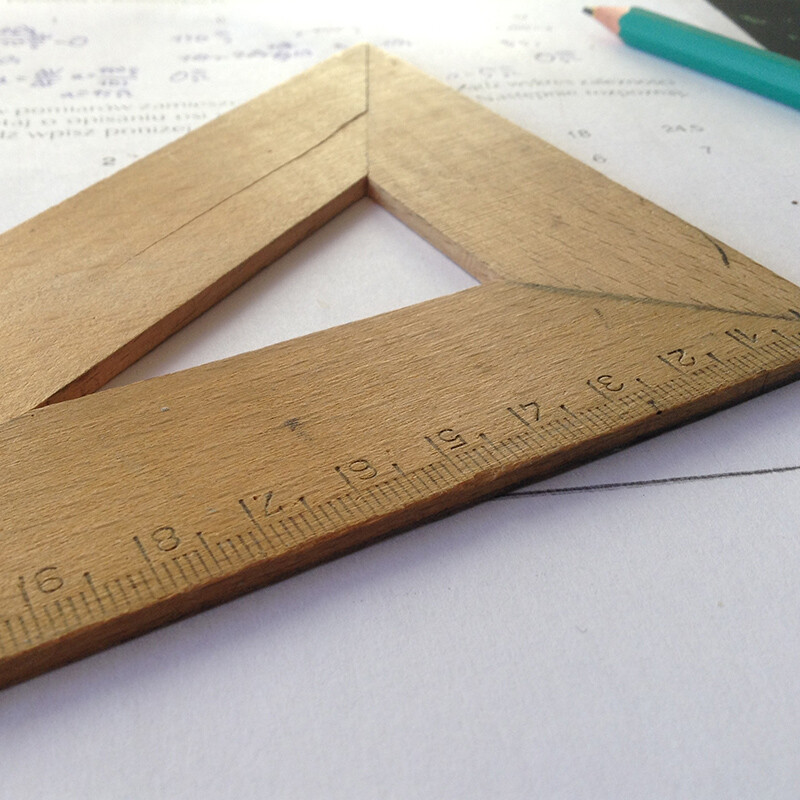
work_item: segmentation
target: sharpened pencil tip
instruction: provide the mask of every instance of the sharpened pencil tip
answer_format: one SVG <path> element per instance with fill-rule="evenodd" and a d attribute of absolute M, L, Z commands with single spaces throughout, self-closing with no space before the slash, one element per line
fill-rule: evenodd
<path fill-rule="evenodd" d="M 590 7 L 583 7 L 583 13 L 592 16 L 594 15 L 594 9 Z"/>

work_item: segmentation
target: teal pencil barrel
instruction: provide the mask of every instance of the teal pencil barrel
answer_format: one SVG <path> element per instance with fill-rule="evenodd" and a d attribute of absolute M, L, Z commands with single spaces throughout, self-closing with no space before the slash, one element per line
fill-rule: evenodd
<path fill-rule="evenodd" d="M 620 18 L 620 36 L 625 43 L 770 98 L 800 110 L 800 61 L 732 40 L 642 9 L 632 8 Z"/>

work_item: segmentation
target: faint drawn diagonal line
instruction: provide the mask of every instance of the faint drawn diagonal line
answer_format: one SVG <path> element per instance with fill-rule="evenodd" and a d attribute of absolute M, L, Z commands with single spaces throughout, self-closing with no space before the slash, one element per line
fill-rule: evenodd
<path fill-rule="evenodd" d="M 496 500 L 511 499 L 522 497 L 553 495 L 561 495 L 647 487 L 714 480 L 740 478 L 776 474 L 800 471 L 800 464 L 790 466 L 776 467 L 752 470 L 736 471 L 695 475 L 680 476 L 624 482 L 614 482 L 548 489 L 533 489 L 517 491 L 492 498 Z"/>

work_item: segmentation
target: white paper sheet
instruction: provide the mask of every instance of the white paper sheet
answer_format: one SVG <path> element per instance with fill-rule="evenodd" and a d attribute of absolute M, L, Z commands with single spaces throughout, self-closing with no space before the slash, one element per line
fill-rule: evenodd
<path fill-rule="evenodd" d="M 800 779 L 800 701 L 795 687 L 800 659 L 799 612 L 800 387 L 788 387 L 526 489 L 530 493 L 485 503 L 6 691 L 0 697 L 0 766 L 4 797 L 205 797 L 345 798 L 624 797 L 795 797 Z M 0 230 L 18 222 L 349 44 L 370 40 L 408 60 L 796 282 L 800 280 L 800 114 L 787 108 L 624 47 L 571 1 L 500 2 L 473 10 L 458 4 L 293 3 L 287 8 L 217 3 L 7 2 L 0 4 Z M 381 210 L 364 200 L 116 380 L 122 382 L 184 367 L 465 287 L 471 279 Z M 665 0 L 650 7 L 726 34 L 747 38 L 708 4 Z M 623 483 L 637 485 L 562 493 L 544 491 Z"/>

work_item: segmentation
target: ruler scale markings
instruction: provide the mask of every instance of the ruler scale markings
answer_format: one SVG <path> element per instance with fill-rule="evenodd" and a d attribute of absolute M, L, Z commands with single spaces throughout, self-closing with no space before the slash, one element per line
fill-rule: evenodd
<path fill-rule="evenodd" d="M 285 520 L 281 519 L 282 520 L 278 520 L 278 524 L 285 534 L 285 538 L 284 541 L 288 542 L 288 548 L 296 544 L 295 537 L 294 535 L 287 525 Z"/>
<path fill-rule="evenodd" d="M 357 499 L 359 505 L 359 509 L 364 519 L 367 519 L 373 516 L 378 516 L 381 512 L 381 506 L 370 487 L 361 487 L 361 491 Z"/>
<path fill-rule="evenodd" d="M 14 649 L 17 650 L 21 648 L 17 640 L 12 627 L 10 618 L 5 618 L 4 622 Z"/>
<path fill-rule="evenodd" d="M 480 471 L 485 469 L 488 463 L 485 457 L 480 452 L 480 446 L 478 445 L 471 444 L 467 451 L 465 451 L 465 460 L 471 461 L 472 469 L 475 470 Z"/>
<path fill-rule="evenodd" d="M 135 607 L 140 606 L 143 601 L 139 587 L 134 579 L 133 575 L 129 572 L 126 572 L 123 577 L 133 596 L 135 603 Z"/>
<path fill-rule="evenodd" d="M 244 512 L 254 525 L 263 535 L 264 533 L 263 529 L 260 524 L 255 518 L 251 511 L 242 498 L 237 501 Z"/>
<path fill-rule="evenodd" d="M 493 461 L 487 452 L 487 447 L 481 442 L 479 442 L 471 448 L 472 457 L 477 467 L 482 470 L 491 469 L 493 464 Z"/>
<path fill-rule="evenodd" d="M 100 609 L 100 615 L 105 616 L 106 612 L 105 607 L 95 587 L 89 572 L 85 572 L 83 576 L 99 609 Z"/>
<path fill-rule="evenodd" d="M 307 512 L 304 511 L 300 513 L 291 515 L 288 518 L 289 522 L 296 528 L 298 536 L 297 542 L 301 543 L 305 541 L 309 538 L 309 533 L 313 537 L 314 533 L 314 529 L 308 521 L 307 516 Z M 300 523 L 303 523 L 306 529 L 305 531 Z"/>
<path fill-rule="evenodd" d="M 233 549 L 229 539 L 224 539 L 218 542 L 218 547 L 220 551 L 225 558 L 228 562 L 231 567 L 235 569 L 236 566 L 228 553 L 228 549 Z"/>
<path fill-rule="evenodd" d="M 370 486 L 367 490 L 369 496 L 373 499 L 377 506 L 377 510 L 380 511 L 384 509 L 385 498 L 382 498 L 377 486 Z"/>
<path fill-rule="evenodd" d="M 471 448 L 466 445 L 451 453 L 448 460 L 455 465 L 459 473 L 464 474 L 470 474 L 478 467 L 471 452 Z"/>
<path fill-rule="evenodd" d="M 184 559 L 188 567 L 194 575 L 195 583 L 200 583 L 208 574 L 206 569 L 206 576 L 203 576 L 197 565 L 199 564 L 203 569 L 205 566 L 196 549 L 192 549 L 184 554 Z"/>
<path fill-rule="evenodd" d="M 482 469 L 482 464 L 477 460 L 472 447 L 460 451 L 455 456 L 460 462 L 461 471 L 467 474 Z"/>
<path fill-rule="evenodd" d="M 366 513 L 367 516 L 378 512 L 379 508 L 374 498 L 373 498 L 362 488 L 352 501 L 359 515 L 364 515 L 364 512 L 361 507 L 365 506 L 367 510 Z"/>
<path fill-rule="evenodd" d="M 201 567 L 204 574 L 204 580 L 213 577 L 214 573 L 204 557 L 202 551 L 195 549 L 193 551 L 195 558 Z M 255 539 L 252 532 L 249 532 L 251 536 Z"/>
<path fill-rule="evenodd" d="M 304 507 L 308 513 L 308 514 L 314 522 L 319 530 L 324 530 L 324 525 L 321 523 L 317 514 L 309 503 L 304 495 L 299 497 L 299 501 Z"/>
<path fill-rule="evenodd" d="M 591 380 L 587 380 L 586 385 L 595 392 L 602 398 L 605 400 L 607 399 L 604 393 L 594 386 Z"/>
<path fill-rule="evenodd" d="M 774 351 L 773 362 L 777 364 L 783 363 L 786 359 L 790 359 L 796 357 L 796 348 L 792 342 L 784 337 L 780 337 L 768 345 L 768 348 Z"/>
<path fill-rule="evenodd" d="M 746 354 L 740 354 L 729 359 L 728 363 L 731 365 L 732 371 L 738 378 L 748 373 L 748 366 L 749 360 Z"/>
<path fill-rule="evenodd" d="M 557 415 L 551 420 L 551 429 L 554 437 L 557 437 L 565 446 L 570 447 L 585 439 L 585 433 L 578 420 L 567 414 L 555 412 Z M 562 411 L 560 405 L 557 411 Z"/>
<path fill-rule="evenodd" d="M 33 642 L 22 614 L 19 614 L 17 618 L 25 638 L 25 645 L 32 646 Z"/>
<path fill-rule="evenodd" d="M 439 465 L 435 462 L 430 462 L 421 469 L 421 474 L 432 484 L 433 490 L 438 492 L 442 490 L 453 477 L 449 475 L 443 470 L 440 471 Z"/>
<path fill-rule="evenodd" d="M 123 583 L 120 578 L 115 578 L 114 582 L 117 586 L 125 604 L 130 607 L 131 604 Z"/>
<path fill-rule="evenodd" d="M 514 460 L 517 461 L 523 459 L 526 454 L 524 444 L 520 436 L 512 436 L 504 440 L 505 442 L 513 453 Z M 545 423 L 542 428 L 542 435 L 554 435 L 552 429 L 552 423 Z M 548 442 L 545 446 L 545 450 L 548 449 Z"/>
<path fill-rule="evenodd" d="M 502 464 L 501 459 L 495 454 L 496 446 L 486 435 L 484 432 L 478 435 L 482 441 L 482 446 L 487 458 L 496 464 Z"/>
<path fill-rule="evenodd" d="M 385 481 L 386 489 L 393 499 L 392 504 L 396 507 L 401 507 L 413 502 L 420 497 L 419 493 L 413 490 L 413 485 L 405 474 L 397 474 Z"/>
<path fill-rule="evenodd" d="M 104 582 L 100 584 L 100 588 L 104 591 L 105 597 L 110 605 L 110 610 L 114 613 L 118 612 L 121 610 L 117 601 L 113 595 L 110 588 L 109 582 Z"/>
<path fill-rule="evenodd" d="M 663 412 L 661 407 L 660 407 L 656 398 L 656 391 L 649 388 L 651 387 L 646 387 L 646 389 L 642 391 L 641 396 L 642 401 L 648 406 L 652 408 L 656 414 L 660 415 Z"/>
<path fill-rule="evenodd" d="M 407 473 L 403 476 L 418 497 L 425 497 L 429 489 L 421 470 L 416 469 Z"/>
<path fill-rule="evenodd" d="M 448 472 L 452 480 L 457 480 L 456 475 L 450 473 L 448 465 L 452 466 L 456 471 L 463 474 L 464 470 L 455 461 L 450 453 L 446 452 L 428 436 L 423 437 L 434 450 L 442 456 L 444 460 L 438 463 Z"/>
<path fill-rule="evenodd" d="M 345 524 L 346 522 L 345 518 L 336 506 L 335 501 L 339 498 L 334 498 L 333 500 L 327 501 L 326 500 L 326 504 L 331 510 L 339 519 L 341 523 Z"/>
<path fill-rule="evenodd" d="M 472 456 L 477 468 L 482 469 L 490 468 L 492 464 L 490 458 L 486 452 L 486 448 L 482 443 L 472 448 Z"/>
<path fill-rule="evenodd" d="M 80 627 L 83 623 L 83 620 L 75 604 L 73 596 L 69 596 L 64 600 L 69 606 L 72 611 L 75 618 L 75 624 L 70 627 L 74 628 Z"/>
<path fill-rule="evenodd" d="M 58 599 L 54 599 L 52 603 L 46 603 L 42 608 L 51 610 L 50 616 L 54 618 L 55 627 L 65 631 L 69 630 L 69 624 L 62 606 Z"/>
<path fill-rule="evenodd" d="M 356 523 L 371 514 L 368 510 L 366 514 L 362 508 L 362 500 L 359 494 L 354 492 L 349 492 L 344 495 L 340 496 L 342 500 L 342 504 L 350 516 L 348 523 Z"/>
<path fill-rule="evenodd" d="M 586 421 L 581 418 L 577 415 L 569 408 L 563 403 L 558 406 L 562 410 L 568 415 L 568 417 L 575 421 L 580 425 L 584 425 L 587 424 Z"/>
<path fill-rule="evenodd" d="M 499 439 L 497 443 L 498 450 L 500 447 L 506 452 L 502 459 L 506 462 L 512 461 L 516 461 L 518 457 L 515 451 L 511 449 L 508 443 L 505 439 Z M 538 433 L 541 435 L 541 432 Z"/>
<path fill-rule="evenodd" d="M 788 358 L 790 359 L 795 357 L 795 348 L 791 346 L 789 341 L 784 339 L 779 339 L 767 345 L 767 348 L 777 351 L 777 353 L 773 358 L 774 363 L 781 363 Z"/>
<path fill-rule="evenodd" d="M 242 546 L 242 547 L 247 553 L 252 561 L 256 557 L 240 533 L 235 536 Z"/>
<path fill-rule="evenodd" d="M 268 556 L 268 552 L 258 538 L 255 531 L 249 530 L 243 535 L 249 538 L 257 552 L 254 558 L 258 560 L 262 560 Z M 198 551 L 198 557 L 202 556 Z M 206 569 L 210 577 L 211 573 Z M 203 563 L 205 567 L 204 561 Z"/>
<path fill-rule="evenodd" d="M 466 474 L 464 470 L 459 468 L 450 457 L 432 462 L 431 467 L 441 480 L 443 486 L 446 488 L 450 485 L 455 485 L 460 479 L 460 477 Z"/>
<path fill-rule="evenodd" d="M 576 430 L 573 422 L 567 419 L 557 419 L 553 421 L 554 429 L 556 429 L 563 432 L 564 437 L 569 444 L 572 444 L 581 438 L 581 434 L 579 430 Z"/>
<path fill-rule="evenodd" d="M 60 600 L 57 599 L 53 601 L 53 605 L 62 621 L 63 626 L 64 630 L 69 630 L 71 626 L 61 603 Z"/>
<path fill-rule="evenodd" d="M 448 456 L 448 459 L 457 469 L 461 474 L 468 473 L 475 466 L 470 464 L 470 460 L 468 454 L 459 449 L 458 451 L 453 453 Z"/>
<path fill-rule="evenodd" d="M 599 425 L 592 411 L 592 409 L 588 408 L 577 413 L 562 405 L 561 407 L 584 427 L 593 433 L 602 432 L 602 429 Z"/>
<path fill-rule="evenodd" d="M 225 551 L 223 547 L 223 542 L 217 542 L 216 546 L 219 551 L 220 555 L 227 563 L 229 567 L 234 568 L 233 563 L 230 558 Z"/>
<path fill-rule="evenodd" d="M 731 366 L 718 358 L 712 351 L 709 351 L 705 354 L 709 357 L 716 363 L 718 369 L 721 369 L 726 372 L 731 373 L 733 372 Z"/>
<path fill-rule="evenodd" d="M 665 358 L 659 354 L 658 359 L 668 366 L 671 369 L 680 374 L 683 374 L 681 369 L 670 361 L 670 360 Z"/>
<path fill-rule="evenodd" d="M 425 497 L 436 485 L 425 471 L 425 466 L 406 473 L 406 476 L 410 482 L 416 480 L 419 485 L 417 491 L 421 497 Z"/>
<path fill-rule="evenodd" d="M 86 612 L 90 618 L 90 619 L 94 619 L 95 615 L 94 611 L 91 607 L 85 594 L 82 590 L 77 594 L 79 594 L 86 610 Z"/>
<path fill-rule="evenodd" d="M 355 518 L 359 516 L 357 505 L 352 495 L 349 492 L 345 494 L 340 494 L 335 497 L 333 502 L 338 502 L 345 514 L 347 514 L 350 519 Z"/>
<path fill-rule="evenodd" d="M 693 382 L 696 378 L 696 376 L 685 373 L 669 380 L 661 386 L 665 386 L 664 397 L 667 404 L 672 403 L 680 403 L 686 392 L 692 390 L 687 388 L 693 386 Z"/>
<path fill-rule="evenodd" d="M 246 535 L 249 535 L 252 540 L 254 545 L 262 556 L 265 556 L 267 553 L 263 546 L 256 536 L 254 531 L 248 531 Z M 198 556 L 203 564 L 205 570 L 210 574 L 208 568 L 202 558 L 201 554 L 198 551 Z"/>
<path fill-rule="evenodd" d="M 435 489 L 440 489 L 440 484 L 438 479 L 437 481 L 437 473 L 433 464 L 429 464 L 421 469 L 420 473 L 432 484 Z"/>
<path fill-rule="evenodd" d="M 416 470 L 398 475 L 396 479 L 396 484 L 399 488 L 402 497 L 412 503 L 422 498 L 426 497 L 425 483 L 420 477 Z"/>
<path fill-rule="evenodd" d="M 521 453 L 522 452 L 524 456 L 528 454 L 525 451 L 536 452 L 536 448 L 532 446 L 522 434 L 515 434 L 513 437 L 514 441 L 519 443 L 522 449 Z M 558 424 L 556 420 L 554 424 Z"/>
<path fill-rule="evenodd" d="M 353 486 L 349 477 L 342 471 L 341 467 L 337 465 L 335 469 L 336 472 L 348 486 L 352 488 Z"/>
<path fill-rule="evenodd" d="M 43 607 L 45 613 L 47 617 L 52 623 L 52 627 L 55 632 L 65 632 L 69 630 L 69 625 L 59 602 L 56 600 L 51 603 L 45 603 Z"/>
<path fill-rule="evenodd" d="M 170 567 L 169 562 L 165 561 L 161 561 L 159 565 L 162 569 L 164 573 L 169 580 L 176 591 L 180 590 L 178 583 Z"/>
<path fill-rule="evenodd" d="M 167 593 L 162 580 L 158 574 L 152 562 L 138 536 L 133 536 L 133 540 L 139 552 L 140 556 L 144 559 L 147 569 L 149 569 L 159 587 L 163 593 Z"/>
<path fill-rule="evenodd" d="M 268 527 L 273 535 L 273 541 L 277 543 L 277 547 L 287 547 L 288 543 L 284 540 L 284 536 L 280 532 L 276 526 L 274 520 L 270 520 L 268 523 Z"/>
<path fill-rule="evenodd" d="M 26 590 L 24 577 L 20 576 L 18 583 L 19 592 L 23 599 L 23 602 L 31 616 L 37 631 L 39 638 L 41 638 L 42 633 L 40 624 L 34 610 L 29 596 Z"/>
<path fill-rule="evenodd" d="M 50 627 L 54 633 L 58 633 L 58 627 L 56 623 L 51 614 L 50 609 L 48 604 L 44 604 L 43 609 L 44 613 L 50 625 Z M 37 638 L 41 638 L 41 631 L 40 634 Z"/>
<path fill-rule="evenodd" d="M 735 332 L 729 331 L 725 331 L 725 334 L 735 341 L 737 343 L 751 350 L 754 348 L 754 343 L 748 341 L 746 335 L 742 334 L 737 329 Z M 737 332 L 739 335 L 737 336 Z"/>
<path fill-rule="evenodd" d="M 605 420 L 606 424 L 606 430 L 613 429 L 614 426 L 618 424 L 619 418 L 610 407 L 609 399 L 604 397 L 605 402 L 599 406 L 597 406 L 598 412 L 601 413 Z M 602 398 L 603 395 L 601 392 L 598 392 Z"/>
<path fill-rule="evenodd" d="M 187 574 L 187 570 L 193 571 L 190 563 L 185 554 L 178 554 L 171 557 L 171 561 L 177 570 L 185 586 L 184 588 L 191 588 L 196 581 L 192 580 L 191 574 Z"/>
<path fill-rule="evenodd" d="M 591 421 L 592 422 L 592 426 L 595 430 L 603 432 L 607 430 L 604 422 L 600 416 L 596 406 L 592 406 L 584 412 Z"/>
<path fill-rule="evenodd" d="M 530 440 L 534 441 L 536 445 L 543 453 L 549 451 L 557 440 L 551 429 L 550 423 L 546 421 L 542 421 L 525 433 L 519 435 L 525 437 Z"/>
<path fill-rule="evenodd" d="M 560 424 L 567 427 L 578 438 L 584 437 L 585 433 L 586 422 L 581 416 L 574 413 L 564 404 L 560 404 L 558 408 L 566 415 L 560 418 Z"/>
<path fill-rule="evenodd" d="M 196 533 L 197 538 L 213 563 L 217 572 L 221 571 L 221 567 L 216 557 L 207 542 L 201 530 Z"/>
<path fill-rule="evenodd" d="M 579 412 L 589 428 L 594 436 L 608 432 L 607 428 L 601 414 L 599 412 L 596 405 L 594 404 Z"/>
<path fill-rule="evenodd" d="M 531 428 L 531 424 L 526 420 L 512 407 L 508 405 L 507 410 L 515 417 L 526 427 Z"/>
<path fill-rule="evenodd" d="M 464 473 L 448 458 L 431 462 L 427 468 L 434 473 L 438 478 L 437 486 L 446 486 L 451 482 L 459 480 L 456 473 Z"/>
<path fill-rule="evenodd" d="M 240 564 L 246 564 L 246 559 L 242 555 L 240 551 L 232 537 L 227 537 L 224 541 L 238 560 Z"/>
<path fill-rule="evenodd" d="M 391 480 L 385 480 L 375 485 L 375 490 L 380 493 L 382 500 L 382 504 L 387 508 L 391 508 L 395 502 L 401 501 L 401 497 L 397 493 L 397 492 L 392 485 L 393 481 Z"/>
<path fill-rule="evenodd" d="M 322 502 L 317 507 L 320 513 L 325 519 L 325 523 L 331 525 L 335 524 L 333 519 L 328 513 L 326 509 L 327 502 Z M 323 531 L 325 528 L 325 524 L 322 525 Z"/>
<path fill-rule="evenodd" d="M 129 572 L 126 576 L 135 594 L 138 601 L 139 606 L 147 600 L 142 596 L 141 588 L 144 584 L 144 580 L 140 577 L 138 584 L 133 576 Z"/>
<path fill-rule="evenodd" d="M 792 340 L 791 336 L 788 336 L 777 328 L 772 328 L 772 333 L 779 337 L 791 351 L 793 354 L 797 350 L 798 344 Z"/>
<path fill-rule="evenodd" d="M 399 473 L 395 476 L 395 480 L 390 483 L 398 496 L 398 500 L 401 505 L 405 502 L 413 502 L 424 496 L 423 492 L 419 488 L 408 474 L 403 473 Z"/>

